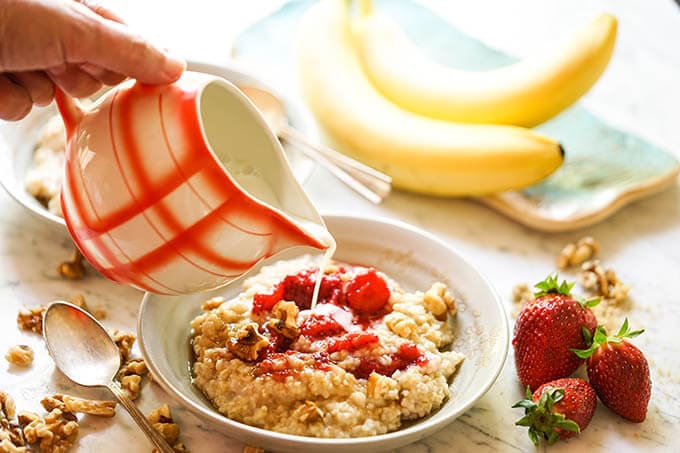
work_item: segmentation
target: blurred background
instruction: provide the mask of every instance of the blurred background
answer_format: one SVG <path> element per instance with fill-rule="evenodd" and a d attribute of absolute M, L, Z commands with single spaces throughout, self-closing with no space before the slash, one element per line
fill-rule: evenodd
<path fill-rule="evenodd" d="M 592 111 L 613 125 L 640 135 L 680 157 L 680 134 L 676 132 L 677 123 L 657 119 L 673 117 L 680 118 L 680 91 L 677 87 L 680 76 L 680 9 L 674 0 L 641 1 L 637 0 L 478 0 L 419 0 L 462 30 L 491 46 L 517 57 L 528 56 L 568 39 L 573 32 L 597 14 L 605 11 L 614 14 L 619 19 L 619 32 L 614 56 L 602 78 L 580 101 Z M 286 2 L 282 0 L 259 0 L 246 2 L 234 0 L 213 1 L 209 0 L 179 1 L 148 0 L 143 2 L 132 0 L 118 0 L 108 4 L 118 12 L 139 32 L 148 38 L 190 59 L 219 63 L 228 61 L 231 44 L 240 32 L 258 19 L 277 9 Z"/>

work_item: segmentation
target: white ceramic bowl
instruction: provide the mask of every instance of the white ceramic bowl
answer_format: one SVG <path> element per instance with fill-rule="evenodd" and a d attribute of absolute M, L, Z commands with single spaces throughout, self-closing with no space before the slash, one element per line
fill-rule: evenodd
<path fill-rule="evenodd" d="M 454 326 L 457 338 L 452 348 L 465 354 L 466 358 L 451 384 L 452 398 L 436 413 L 401 430 L 378 436 L 347 439 L 323 439 L 283 434 L 253 427 L 228 419 L 217 412 L 191 381 L 190 321 L 201 312 L 200 305 L 209 298 L 220 294 L 229 299 L 240 291 L 240 282 L 210 293 L 188 296 L 171 296 L 145 295 L 140 309 L 138 332 L 140 348 L 148 366 L 159 384 L 183 405 L 224 433 L 250 444 L 278 451 L 374 452 L 396 448 L 419 440 L 444 427 L 472 406 L 494 383 L 505 361 L 509 343 L 508 323 L 500 297 L 485 278 L 451 248 L 434 237 L 411 226 L 393 221 L 338 215 L 324 216 L 328 228 L 338 242 L 336 260 L 373 266 L 391 276 L 407 290 L 425 290 L 436 281 L 444 281 L 456 295 L 459 311 Z M 290 258 L 289 254 L 274 258 Z"/>
<path fill-rule="evenodd" d="M 56 108 L 53 104 L 44 108 L 36 108 L 23 120 L 16 122 L 0 122 L 0 183 L 10 196 L 36 216 L 52 225 L 57 229 L 66 233 L 66 226 L 63 218 L 53 215 L 25 190 L 24 181 L 27 172 L 32 163 L 33 150 L 42 127 L 50 117 L 56 114 Z M 273 92 L 283 100 L 290 123 L 299 130 L 308 131 L 312 127 L 310 118 L 303 113 L 304 110 L 253 76 L 235 66 L 221 66 L 197 62 L 188 62 L 188 70 L 216 75 L 226 79 L 237 85 L 245 84 L 263 87 Z M 296 178 L 302 182 L 306 181 L 314 167 L 314 163 L 292 148 L 286 146 L 286 153 Z"/>

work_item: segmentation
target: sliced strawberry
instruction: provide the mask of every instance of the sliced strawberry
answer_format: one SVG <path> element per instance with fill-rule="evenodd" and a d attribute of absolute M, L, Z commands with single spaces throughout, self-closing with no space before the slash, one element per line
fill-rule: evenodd
<path fill-rule="evenodd" d="M 559 439 L 567 439 L 585 430 L 591 421 L 597 404 L 595 390 L 585 381 L 578 378 L 564 378 L 549 382 L 541 386 L 532 394 L 528 386 L 526 392 L 526 399 L 517 402 L 513 407 L 521 407 L 525 409 L 525 416 L 516 422 L 516 425 L 529 427 L 528 436 L 537 447 L 541 438 L 552 445 Z"/>
<path fill-rule="evenodd" d="M 630 331 L 627 318 L 618 333 L 614 336 L 608 336 L 604 328 L 600 325 L 594 334 L 592 344 L 589 349 L 573 351 L 581 358 L 587 358 L 587 371 L 590 382 L 603 404 L 627 420 L 638 423 L 645 420 L 649 401 L 651 396 L 651 381 L 648 363 L 642 352 L 631 343 L 624 339 L 639 336 L 644 330 Z"/>

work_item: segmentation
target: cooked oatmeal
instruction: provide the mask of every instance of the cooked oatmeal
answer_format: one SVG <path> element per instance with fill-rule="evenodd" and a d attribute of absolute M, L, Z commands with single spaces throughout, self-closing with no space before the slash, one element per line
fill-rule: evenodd
<path fill-rule="evenodd" d="M 59 198 L 62 182 L 62 176 L 65 159 L 65 132 L 63 122 L 59 115 L 53 115 L 40 132 L 33 156 L 33 163 L 26 175 L 25 184 L 26 190 L 37 199 L 54 215 L 62 216 Z"/>
<path fill-rule="evenodd" d="M 449 320 L 456 312 L 454 297 L 443 283 L 436 283 L 426 291 L 406 292 L 394 281 L 376 269 L 333 263 L 325 269 L 317 306 L 310 310 L 313 287 L 316 277 L 316 263 L 310 256 L 267 266 L 257 275 L 245 281 L 242 293 L 232 300 L 212 299 L 203 305 L 204 312 L 192 321 L 192 344 L 195 355 L 194 382 L 220 412 L 237 421 L 280 432 L 317 437 L 354 437 L 375 435 L 399 429 L 404 421 L 421 418 L 438 409 L 450 396 L 449 381 L 464 358 L 462 354 L 445 350 L 455 339 Z"/>

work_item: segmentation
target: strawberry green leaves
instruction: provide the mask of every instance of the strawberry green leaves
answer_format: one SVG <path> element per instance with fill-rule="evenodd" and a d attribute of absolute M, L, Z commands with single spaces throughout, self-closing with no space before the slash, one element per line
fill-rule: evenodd
<path fill-rule="evenodd" d="M 628 320 L 627 317 L 623 323 L 617 334 L 609 337 L 603 325 L 598 326 L 591 340 L 589 333 L 585 328 L 583 334 L 587 344 L 591 345 L 586 349 L 581 350 L 577 349 L 570 349 L 579 357 L 585 359 L 589 358 L 592 355 L 603 345 L 610 343 L 618 344 L 627 338 L 633 338 L 643 333 L 645 329 L 630 331 Z"/>
<path fill-rule="evenodd" d="M 557 412 L 553 412 L 553 406 L 563 400 L 565 393 L 565 388 L 560 388 L 546 387 L 537 402 L 532 398 L 531 390 L 527 387 L 526 394 L 526 399 L 520 400 L 511 407 L 516 408 L 520 407 L 525 409 L 525 415 L 515 423 L 515 425 L 529 427 L 528 435 L 533 443 L 538 447 L 540 439 L 544 439 L 550 445 L 554 444 L 560 437 L 560 430 L 579 433 L 580 429 L 579 425 L 575 422 L 566 418 L 563 414 Z"/>
<path fill-rule="evenodd" d="M 544 280 L 537 283 L 533 286 L 540 291 L 534 292 L 534 297 L 537 298 L 548 295 L 554 294 L 558 294 L 573 298 L 577 302 L 584 308 L 591 308 L 599 304 L 601 298 L 586 299 L 582 297 L 574 297 L 571 295 L 571 291 L 575 285 L 575 282 L 568 283 L 565 279 L 559 284 L 559 277 L 557 273 L 553 273 L 548 275 Z"/>
<path fill-rule="evenodd" d="M 565 280 L 560 284 L 558 280 L 558 274 L 554 273 L 549 275 L 542 281 L 535 284 L 534 287 L 540 291 L 534 293 L 535 298 L 550 294 L 561 294 L 569 297 L 571 290 L 575 284 L 575 282 L 569 283 Z"/>

